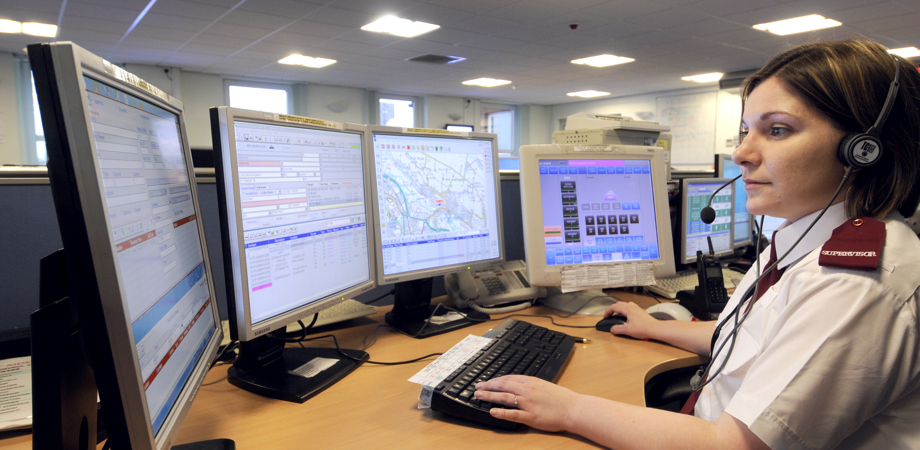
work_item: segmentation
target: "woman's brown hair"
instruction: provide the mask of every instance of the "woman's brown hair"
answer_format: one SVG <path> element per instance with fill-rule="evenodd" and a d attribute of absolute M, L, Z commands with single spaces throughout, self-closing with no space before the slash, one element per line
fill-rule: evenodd
<path fill-rule="evenodd" d="M 881 131 L 883 154 L 873 167 L 853 172 L 851 186 L 846 195 L 846 212 L 851 217 L 867 216 L 881 219 L 896 208 L 905 217 L 914 214 L 920 201 L 920 98 L 920 75 L 916 66 L 906 59 L 889 54 L 884 46 L 863 38 L 843 41 L 830 41 L 806 44 L 792 48 L 774 57 L 757 72 L 746 79 L 742 87 L 742 105 L 752 91 L 768 78 L 775 77 L 783 81 L 807 103 L 825 115 L 835 127 L 849 134 L 864 132 L 874 124 L 880 113 L 896 70 L 895 57 L 900 59 L 900 86 L 890 114 Z"/>

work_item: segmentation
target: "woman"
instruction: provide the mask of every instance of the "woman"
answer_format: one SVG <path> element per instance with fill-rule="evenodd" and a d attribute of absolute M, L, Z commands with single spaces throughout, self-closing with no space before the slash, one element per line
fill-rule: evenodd
<path fill-rule="evenodd" d="M 658 340 L 707 356 L 717 349 L 692 416 L 643 408 L 578 394 L 563 387 L 532 378 L 511 375 L 477 385 L 477 398 L 502 405 L 518 404 L 518 409 L 493 408 L 492 415 L 550 431 L 566 430 L 614 448 L 686 447 L 715 448 L 903 448 L 920 446 L 920 257 L 920 239 L 904 224 L 903 215 L 914 214 L 920 193 L 920 76 L 911 62 L 889 55 L 883 46 L 863 40 L 806 44 L 776 56 L 743 84 L 742 141 L 732 158 L 741 168 L 748 196 L 747 209 L 753 213 L 787 219 L 760 258 L 761 272 L 767 268 L 771 251 L 781 258 L 772 275 L 776 284 L 759 283 L 756 301 L 743 295 L 757 278 L 757 270 L 751 270 L 740 283 L 718 322 L 658 322 L 632 303 L 614 303 L 605 314 L 627 315 L 628 323 L 612 327 L 611 333 Z M 849 134 L 866 132 L 880 116 L 892 80 L 899 70 L 899 83 L 891 112 L 880 134 L 883 152 L 872 167 L 849 169 L 838 157 L 838 146 Z"/>

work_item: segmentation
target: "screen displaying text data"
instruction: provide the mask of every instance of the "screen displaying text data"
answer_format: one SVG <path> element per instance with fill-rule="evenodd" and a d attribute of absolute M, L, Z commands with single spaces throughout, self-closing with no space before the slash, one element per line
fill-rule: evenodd
<path fill-rule="evenodd" d="M 102 82 L 84 76 L 86 95 L 101 180 L 117 261 L 119 283 L 126 299 L 154 432 L 158 432 L 215 330 L 210 292 L 188 172 L 177 115 Z"/>
<path fill-rule="evenodd" d="M 250 318 L 253 325 L 370 280 L 365 190 L 361 133 L 258 123 L 236 120 L 233 124 L 237 160 L 235 170 L 244 243 Z"/>
<path fill-rule="evenodd" d="M 750 215 L 746 206 L 747 196 L 743 180 L 739 179 L 734 182 L 734 194 L 735 198 L 734 203 L 734 241 L 736 244 L 746 242 L 751 239 L 752 231 L 751 233 Z M 724 169 L 723 177 L 728 178 L 733 178 L 741 175 L 741 170 L 740 166 L 730 161 L 726 161 Z"/>
<path fill-rule="evenodd" d="M 714 192 L 723 186 L 724 182 L 707 181 L 705 182 L 687 182 L 686 202 L 684 205 L 686 217 L 686 227 L 684 231 L 686 235 L 686 244 L 683 257 L 684 261 L 695 260 L 698 249 L 705 254 L 709 254 L 708 238 L 711 238 L 714 252 L 719 254 L 733 250 L 732 232 L 732 191 L 729 186 L 721 190 L 712 200 L 711 207 L 715 210 L 716 218 L 712 224 L 706 224 L 700 217 L 700 211 L 709 204 L 710 198 Z"/>
<path fill-rule="evenodd" d="M 660 259 L 654 196 L 650 160 L 622 160 L 542 159 L 538 161 L 542 199 L 544 240 L 547 265 L 572 265 L 594 263 L 651 260 Z"/>
<path fill-rule="evenodd" d="M 421 136 L 374 134 L 373 138 L 383 266 L 385 275 L 398 274 L 496 258 L 500 257 L 496 181 L 498 170 L 493 163 L 493 144 L 491 140 L 459 139 Z"/>

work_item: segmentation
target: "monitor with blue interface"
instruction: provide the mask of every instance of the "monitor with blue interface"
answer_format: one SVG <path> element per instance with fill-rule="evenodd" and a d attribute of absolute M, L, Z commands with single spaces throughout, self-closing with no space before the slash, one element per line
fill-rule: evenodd
<path fill-rule="evenodd" d="M 751 216 L 746 207 L 747 195 L 743 180 L 740 178 L 733 183 L 734 189 L 733 243 L 735 248 L 741 248 L 752 244 Z M 733 162 L 730 154 L 717 154 L 715 172 L 717 177 L 731 179 L 741 175 L 741 167 Z"/>
<path fill-rule="evenodd" d="M 376 226 L 377 276 L 379 284 L 396 284 L 393 310 L 386 315 L 387 322 L 413 337 L 426 337 L 471 324 L 469 319 L 451 320 L 440 324 L 427 320 L 437 307 L 431 307 L 432 277 L 460 270 L 483 268 L 503 263 L 504 255 L 496 134 L 455 132 L 370 126 L 368 135 L 369 145 L 373 151 L 373 171 L 377 180 L 372 184 Z M 472 311 L 467 313 L 474 320 L 483 316 Z M 448 313 L 442 309 L 438 316 Z"/>
<path fill-rule="evenodd" d="M 560 286 L 563 268 L 608 263 L 651 262 L 656 277 L 672 276 L 674 270 L 666 186 L 666 176 L 662 150 L 658 147 L 632 146 L 627 145 L 582 147 L 552 144 L 521 147 L 521 184 L 525 247 L 530 283 L 540 286 Z"/>
<path fill-rule="evenodd" d="M 691 178 L 681 180 L 681 207 L 680 250 L 678 261 L 683 264 L 691 264 L 697 260 L 697 251 L 702 251 L 705 255 L 710 253 L 709 241 L 711 240 L 713 253 L 717 256 L 726 256 L 732 254 L 734 250 L 732 220 L 733 222 L 733 210 L 734 184 L 729 184 L 712 199 L 711 207 L 716 211 L 715 221 L 711 224 L 704 223 L 700 217 L 700 211 L 709 204 L 710 198 L 719 188 L 729 182 L 729 178 Z"/>
<path fill-rule="evenodd" d="M 69 273 L 70 295 L 78 300 L 80 320 L 102 407 L 108 439 L 107 448 L 169 449 L 218 349 L 222 336 L 212 281 L 181 102 L 134 75 L 69 42 L 30 45 L 28 49 L 49 153 L 48 170 Z M 36 405 L 36 409 L 61 408 L 57 405 Z"/>
<path fill-rule="evenodd" d="M 346 357 L 329 348 L 283 348 L 286 325 L 309 318 L 320 311 L 375 286 L 373 252 L 373 220 L 369 212 L 369 175 L 364 147 L 365 126 L 309 118 L 224 107 L 211 108 L 211 116 L 231 336 L 242 341 L 240 356 L 227 373 L 231 384 L 263 395 L 296 402 L 305 401 L 358 366 L 367 353 L 348 350 Z M 319 357 L 333 365 L 312 377 L 296 375 L 297 370 Z"/>

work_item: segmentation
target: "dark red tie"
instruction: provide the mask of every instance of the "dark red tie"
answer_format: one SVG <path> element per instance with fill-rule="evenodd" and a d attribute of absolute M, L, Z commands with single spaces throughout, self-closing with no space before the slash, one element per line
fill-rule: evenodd
<path fill-rule="evenodd" d="M 766 291 L 780 279 L 784 271 L 785 267 L 781 268 L 777 267 L 759 280 L 757 287 L 757 296 L 755 300 L 749 303 L 748 310 L 753 305 L 754 301 L 758 300 Z M 695 407 L 701 393 L 701 389 L 692 392 L 687 401 L 679 413 L 683 414 L 693 415 Z M 765 268 L 768 268 L 777 261 L 776 245 L 776 232 L 774 232 L 772 241 L 770 256 Z"/>

